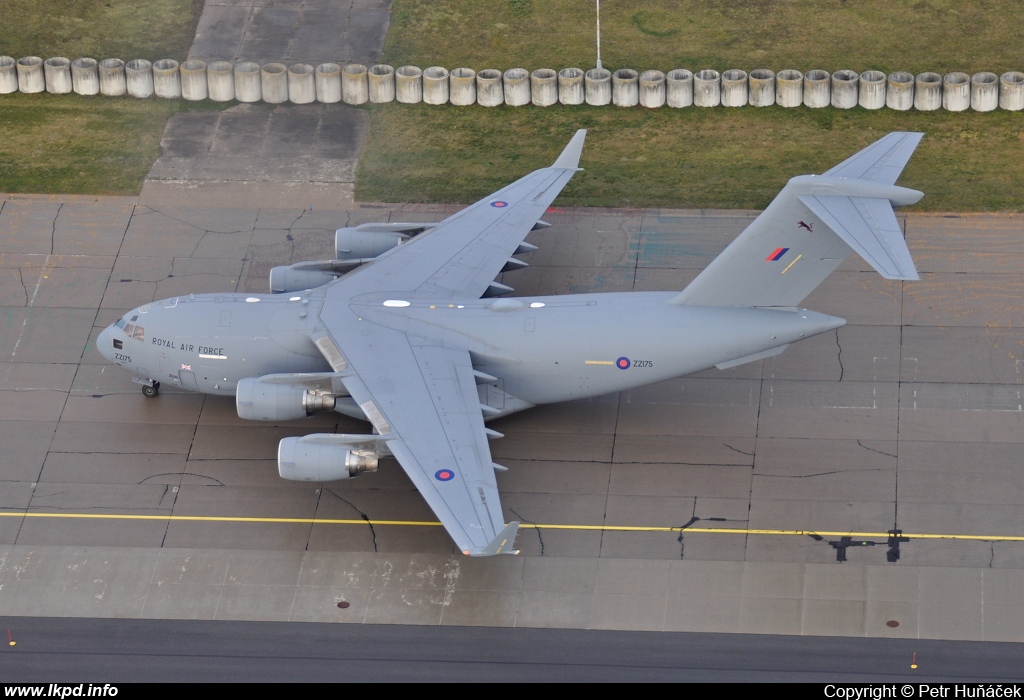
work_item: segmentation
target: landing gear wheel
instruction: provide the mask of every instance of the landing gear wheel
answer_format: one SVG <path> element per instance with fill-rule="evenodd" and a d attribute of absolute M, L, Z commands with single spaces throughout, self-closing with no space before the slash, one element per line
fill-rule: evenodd
<path fill-rule="evenodd" d="M 159 383 L 155 383 L 152 385 L 142 385 L 142 392 L 145 397 L 150 398 L 156 397 L 159 391 Z"/>

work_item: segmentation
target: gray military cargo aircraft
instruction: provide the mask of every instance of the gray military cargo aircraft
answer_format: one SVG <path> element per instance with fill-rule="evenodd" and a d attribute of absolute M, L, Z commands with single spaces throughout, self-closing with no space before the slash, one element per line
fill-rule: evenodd
<path fill-rule="evenodd" d="M 914 280 L 918 277 L 892 206 L 916 203 L 923 193 L 894 185 L 923 134 L 893 132 L 825 173 L 792 178 L 768 208 L 681 292 L 629 292 L 517 298 L 495 276 L 526 264 L 512 256 L 536 249 L 524 240 L 531 230 L 549 225 L 540 219 L 578 167 L 586 133 L 579 130 L 551 167 L 540 169 L 436 224 L 377 224 L 337 230 L 335 260 L 303 262 L 273 270 L 270 294 L 201 294 L 162 300 L 133 309 L 99 335 L 97 346 L 105 358 L 131 371 L 147 396 L 156 396 L 162 381 L 195 392 L 235 396 L 238 415 L 251 420 L 285 421 L 331 410 L 371 422 L 373 434 L 316 434 L 282 439 L 278 451 L 279 474 L 285 479 L 314 482 L 343 479 L 376 470 L 380 456 L 395 457 L 465 555 L 482 556 L 513 552 L 518 522 L 505 522 L 488 440 L 502 437 L 484 421 L 538 405 L 616 392 L 712 368 L 724 369 L 780 354 L 790 343 L 844 326 L 846 320 L 799 308 L 800 302 L 854 250 L 887 279 Z"/>

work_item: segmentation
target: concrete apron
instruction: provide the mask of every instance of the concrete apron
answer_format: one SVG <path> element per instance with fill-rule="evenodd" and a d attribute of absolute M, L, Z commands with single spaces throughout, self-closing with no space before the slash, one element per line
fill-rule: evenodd
<path fill-rule="evenodd" d="M 883 280 L 854 255 L 809 298 L 806 306 L 850 319 L 841 331 L 800 342 L 776 358 L 581 402 L 539 407 L 501 421 L 493 457 L 510 468 L 498 478 L 506 514 L 547 527 L 520 531 L 521 556 L 474 561 L 452 554 L 452 542 L 439 526 L 392 526 L 383 522 L 435 520 L 397 463 L 345 484 L 293 485 L 278 478 L 272 456 L 279 437 L 312 432 L 357 432 L 366 426 L 331 414 L 280 427 L 241 421 L 232 400 L 167 391 L 153 401 L 94 351 L 96 333 L 138 303 L 193 292 L 264 291 L 270 266 L 329 255 L 335 227 L 374 221 L 439 220 L 459 207 L 363 205 L 351 211 L 146 207 L 131 198 L 0 196 L 0 409 L 0 499 L 0 612 L 10 615 L 77 615 L 345 620 L 460 624 L 700 630 L 1021 640 L 1024 494 L 1018 477 L 1024 415 L 1019 409 L 1020 251 L 1024 221 L 1019 215 L 908 215 L 906 233 L 923 279 L 904 287 Z M 589 210 L 569 207 L 549 212 L 552 228 L 533 232 L 529 267 L 500 277 L 521 294 L 680 289 L 733 239 L 757 213 L 666 210 Z M 886 564 L 885 531 L 894 524 L 907 534 L 897 564 Z"/>
<path fill-rule="evenodd" d="M 0 614 L 7 616 L 47 616 L 242 620 L 539 627 L 789 634 L 1009 641 L 1021 641 L 1016 593 L 1024 587 L 1024 571 L 935 567 L 725 562 L 508 556 L 488 560 L 444 555 L 7 545 L 0 548 Z"/>
<path fill-rule="evenodd" d="M 339 104 L 294 105 L 276 115 L 265 105 L 243 104 L 218 113 L 188 112 L 170 118 L 161 143 L 161 155 L 146 178 L 139 202 L 148 206 L 250 207 L 346 210 L 352 208 L 355 167 L 364 140 L 368 116 L 365 111 Z M 288 63 L 359 62 L 370 65 L 379 62 L 390 18 L 390 0 L 346 0 L 322 6 L 309 6 L 301 0 L 283 0 L 270 7 L 256 0 L 226 3 L 212 0 L 206 2 L 188 58 L 210 62 L 216 60 L 284 61 Z"/>

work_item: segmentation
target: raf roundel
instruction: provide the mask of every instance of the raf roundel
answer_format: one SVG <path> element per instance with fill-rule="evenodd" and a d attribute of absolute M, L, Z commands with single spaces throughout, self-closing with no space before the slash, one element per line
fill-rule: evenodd
<path fill-rule="evenodd" d="M 504 208 L 508 206 L 507 201 L 497 200 L 490 203 L 491 206 L 497 208 Z"/>
<path fill-rule="evenodd" d="M 628 369 L 631 365 L 629 358 L 625 357 L 621 357 L 616 360 L 615 364 L 619 369 L 624 370 Z"/>
<path fill-rule="evenodd" d="M 453 471 L 448 469 L 441 469 L 436 472 L 434 476 L 436 480 L 444 482 L 449 481 L 453 479 L 455 475 Z"/>

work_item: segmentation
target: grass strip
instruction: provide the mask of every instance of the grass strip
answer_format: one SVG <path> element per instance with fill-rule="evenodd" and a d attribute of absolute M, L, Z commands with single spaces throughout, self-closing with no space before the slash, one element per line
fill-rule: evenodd
<path fill-rule="evenodd" d="M 565 189 L 558 202 L 585 206 L 762 209 L 792 175 L 821 173 L 890 131 L 924 131 L 926 135 L 899 182 L 927 193 L 915 211 L 1022 211 L 1024 182 L 1021 154 L 1024 149 L 1024 125 L 1018 113 L 907 112 L 794 108 L 717 108 L 655 109 L 576 106 L 492 108 L 392 104 L 374 106 L 367 144 L 359 163 L 355 198 L 362 201 L 472 202 L 533 169 L 549 165 L 577 128 L 590 129 L 579 172 Z"/>

